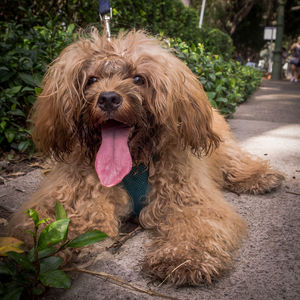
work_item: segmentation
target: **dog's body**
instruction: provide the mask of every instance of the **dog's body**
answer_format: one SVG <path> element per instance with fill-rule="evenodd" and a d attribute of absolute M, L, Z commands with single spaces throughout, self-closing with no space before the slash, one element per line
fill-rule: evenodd
<path fill-rule="evenodd" d="M 43 216 L 54 216 L 55 201 L 64 205 L 71 220 L 69 233 L 73 236 L 94 229 L 100 229 L 112 237 L 117 236 L 121 219 L 130 215 L 132 208 L 130 197 L 124 188 L 118 184 L 131 168 L 142 163 L 148 167 L 150 192 L 147 196 L 147 204 L 140 213 L 139 220 L 143 227 L 153 231 L 153 241 L 145 261 L 145 269 L 160 279 L 168 278 L 171 282 L 178 284 L 197 284 L 214 279 L 230 266 L 233 254 L 246 234 L 246 224 L 224 199 L 220 191 L 223 187 L 237 193 L 265 193 L 279 186 L 283 178 L 278 172 L 271 169 L 267 162 L 252 157 L 240 149 L 233 137 L 225 120 L 211 107 L 200 83 L 186 66 L 166 50 L 161 48 L 158 42 L 141 32 L 131 32 L 109 41 L 94 31 L 90 39 L 83 39 L 67 47 L 50 68 L 45 78 L 43 92 L 34 106 L 34 136 L 36 144 L 45 153 L 51 154 L 59 161 L 52 172 L 46 178 L 40 189 L 12 220 L 13 231 L 18 235 L 29 225 L 22 212 L 29 207 L 36 209 Z"/>

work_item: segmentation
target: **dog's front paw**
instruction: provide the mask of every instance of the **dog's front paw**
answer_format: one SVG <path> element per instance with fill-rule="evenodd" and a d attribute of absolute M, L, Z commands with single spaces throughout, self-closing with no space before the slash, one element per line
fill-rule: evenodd
<path fill-rule="evenodd" d="M 254 184 L 252 188 L 252 193 L 255 194 L 263 194 L 272 191 L 276 189 L 280 186 L 284 179 L 284 177 L 282 174 L 272 170 L 270 170 L 270 171 L 266 173 L 256 185 Z"/>
<path fill-rule="evenodd" d="M 257 171 L 255 174 L 251 174 L 251 176 L 240 179 L 241 178 L 232 176 L 229 181 L 226 177 L 227 181 L 225 187 L 230 190 L 239 194 L 242 193 L 248 193 L 256 195 L 259 194 L 264 194 L 272 191 L 278 188 L 284 180 L 284 176 L 280 173 L 274 170 L 270 169 L 265 170 L 265 166 L 262 171 Z"/>
<path fill-rule="evenodd" d="M 281 184 L 284 179 L 284 176 L 280 173 L 271 169 L 270 169 L 265 172 L 260 173 L 262 174 L 257 174 L 249 178 L 247 181 L 240 185 L 241 192 L 248 192 L 255 195 L 260 194 L 264 194 L 275 190 L 280 187 Z"/>
<path fill-rule="evenodd" d="M 196 286 L 205 283 L 210 283 L 225 271 L 230 266 L 231 262 L 230 256 L 224 255 L 219 257 L 215 256 L 211 253 L 205 251 L 201 252 L 194 249 L 189 250 L 179 246 L 180 247 L 159 249 L 148 255 L 144 263 L 143 270 L 154 278 L 180 286 L 183 285 L 192 285 Z"/>

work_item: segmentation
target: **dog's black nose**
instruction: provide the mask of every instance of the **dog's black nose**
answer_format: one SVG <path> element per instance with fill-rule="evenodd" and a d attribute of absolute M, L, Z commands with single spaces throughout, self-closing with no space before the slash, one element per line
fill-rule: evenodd
<path fill-rule="evenodd" d="M 110 112 L 118 109 L 122 103 L 122 96 L 115 92 L 110 91 L 108 92 L 102 92 L 99 97 L 98 100 L 98 106 L 104 111 Z"/>

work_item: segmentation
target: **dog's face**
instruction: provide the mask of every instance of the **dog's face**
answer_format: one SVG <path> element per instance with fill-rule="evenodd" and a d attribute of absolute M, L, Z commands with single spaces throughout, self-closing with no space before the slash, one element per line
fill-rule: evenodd
<path fill-rule="evenodd" d="M 98 174 L 119 165 L 126 173 L 131 166 L 130 158 L 135 163 L 143 162 L 147 163 L 157 151 L 163 151 L 163 144 L 171 141 L 182 149 L 188 147 L 197 154 L 207 154 L 219 144 L 219 138 L 211 129 L 212 113 L 208 100 L 199 82 L 187 67 L 174 56 L 160 46 L 159 42 L 140 32 L 133 31 L 108 41 L 106 36 L 100 37 L 97 31 L 93 31 L 89 39 L 82 39 L 66 48 L 51 66 L 44 79 L 43 91 L 35 105 L 33 118 L 34 124 L 34 139 L 38 147 L 44 152 L 54 154 L 56 158 L 64 159 L 80 145 L 81 153 L 92 160 L 96 160 L 96 169 Z M 103 160 L 112 162 L 102 165 Z"/>

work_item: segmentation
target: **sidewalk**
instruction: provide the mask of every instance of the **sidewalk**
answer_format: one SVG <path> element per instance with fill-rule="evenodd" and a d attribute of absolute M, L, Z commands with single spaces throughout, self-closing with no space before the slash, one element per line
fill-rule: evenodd
<path fill-rule="evenodd" d="M 242 300 L 259 299 L 263 300 L 296 299 L 300 298 L 300 153 L 300 84 L 294 84 L 284 81 L 263 81 L 262 85 L 247 102 L 241 105 L 229 123 L 237 139 L 243 148 L 250 152 L 270 161 L 271 165 L 282 171 L 286 176 L 286 180 L 281 189 L 269 194 L 256 196 L 240 195 L 224 192 L 226 199 L 233 203 L 248 224 L 249 230 L 249 238 L 240 250 L 240 256 L 236 262 L 234 270 L 228 275 L 211 286 L 206 286 L 195 288 L 175 288 L 169 285 L 164 285 L 159 288 L 154 286 L 140 271 L 140 262 L 143 258 L 145 252 L 144 247 L 149 242 L 147 232 L 140 233 L 126 242 L 120 249 L 119 253 L 114 255 L 107 251 L 101 251 L 95 263 L 89 268 L 95 271 L 108 273 L 143 289 L 152 289 L 162 294 L 182 299 L 217 300 L 229 299 Z M 46 295 L 45 300 L 104 299 L 121 300 L 160 299 L 113 285 L 109 282 L 89 275 L 80 274 L 75 276 L 70 290 L 52 290 Z M 14 180 L 4 187 L 0 185 L 0 205 L 6 209 L 12 210 L 19 206 L 37 186 L 41 176 L 38 170 Z M 23 192 L 16 191 L 16 186 L 20 188 Z"/>

